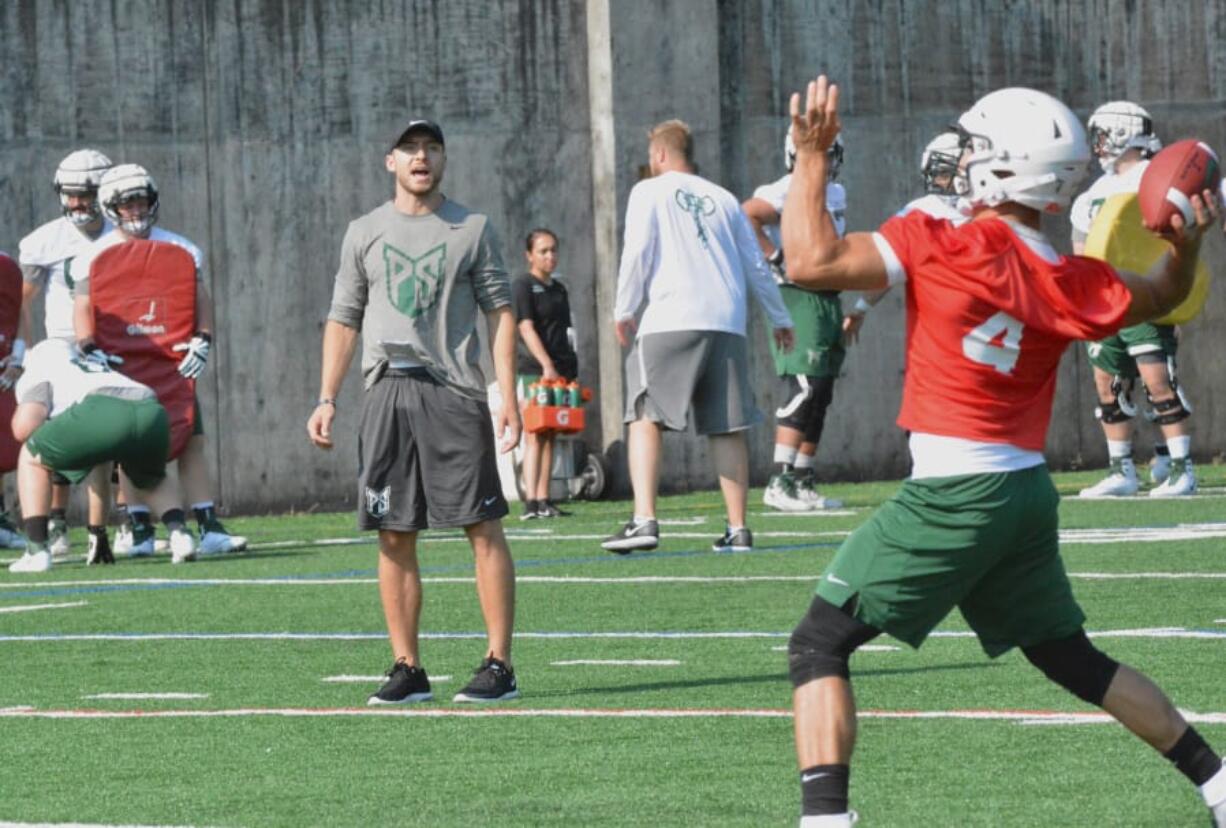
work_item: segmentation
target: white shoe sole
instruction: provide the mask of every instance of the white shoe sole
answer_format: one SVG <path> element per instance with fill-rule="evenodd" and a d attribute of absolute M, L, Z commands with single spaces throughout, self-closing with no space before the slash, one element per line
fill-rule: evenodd
<path fill-rule="evenodd" d="M 477 697 L 468 695 L 462 692 L 455 695 L 452 701 L 456 703 L 495 703 L 514 700 L 520 697 L 520 692 L 516 689 L 496 698 Z"/>
<path fill-rule="evenodd" d="M 813 507 L 809 504 L 799 500 L 791 500 L 776 496 L 772 496 L 772 493 L 768 491 L 763 498 L 764 504 L 779 511 L 792 512 L 801 512 L 812 511 Z"/>
<path fill-rule="evenodd" d="M 433 700 L 433 695 L 431 691 L 424 693 L 413 693 L 398 701 L 383 700 L 373 695 L 367 698 L 367 706 L 392 706 L 431 701 Z"/>
<path fill-rule="evenodd" d="M 604 541 L 601 545 L 605 550 L 617 552 L 626 551 L 648 550 L 656 548 L 659 542 L 658 536 L 637 536 L 633 537 Z"/>

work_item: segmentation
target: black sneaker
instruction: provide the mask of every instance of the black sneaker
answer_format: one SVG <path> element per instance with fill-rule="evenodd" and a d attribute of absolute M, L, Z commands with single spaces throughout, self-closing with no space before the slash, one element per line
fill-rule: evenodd
<path fill-rule="evenodd" d="M 539 507 L 540 501 L 534 500 L 526 500 L 523 511 L 520 516 L 520 520 L 525 521 L 543 517 Z"/>
<path fill-rule="evenodd" d="M 742 528 L 734 531 L 727 529 L 723 535 L 713 543 L 712 548 L 714 552 L 745 552 L 753 550 L 752 532 L 747 528 Z"/>
<path fill-rule="evenodd" d="M 602 542 L 602 547 L 607 550 L 619 554 L 627 554 L 636 550 L 649 550 L 657 547 L 659 540 L 658 522 L 653 519 L 637 524 L 632 518 L 622 529 Z"/>
<path fill-rule="evenodd" d="M 550 500 L 539 501 L 538 512 L 541 517 L 553 518 L 570 516 L 572 512 L 566 511 L 561 509 Z"/>
<path fill-rule="evenodd" d="M 487 657 L 478 667 L 468 685 L 454 696 L 453 702 L 496 702 L 512 700 L 519 697 L 514 671 L 503 662 L 493 657 Z"/>
<path fill-rule="evenodd" d="M 433 698 L 429 681 L 425 670 L 419 666 L 411 666 L 400 660 L 395 662 L 387 674 L 387 680 L 377 692 L 368 697 L 367 704 L 371 706 L 403 704 L 429 701 Z"/>

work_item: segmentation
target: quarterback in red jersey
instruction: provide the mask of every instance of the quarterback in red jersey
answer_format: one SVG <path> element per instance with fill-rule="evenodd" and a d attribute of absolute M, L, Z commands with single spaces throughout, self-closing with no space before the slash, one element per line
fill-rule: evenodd
<path fill-rule="evenodd" d="M 820 579 L 813 603 L 790 637 L 789 656 L 803 804 L 801 826 L 847 826 L 855 819 L 847 804 L 849 765 L 855 739 L 855 711 L 847 660 L 854 650 L 884 631 L 916 647 L 957 606 L 991 658 L 1018 647 L 1035 667 L 1079 698 L 1099 706 L 1164 755 L 1199 788 L 1219 828 L 1226 828 L 1226 772 L 1221 759 L 1150 680 L 1092 646 L 1058 551 L 1057 495 L 1042 458 L 1059 360 L 1070 341 L 1098 339 L 1173 309 L 1189 291 L 1202 233 L 1217 220 L 1215 194 L 1194 198 L 1197 223 L 1172 229 L 1170 254 L 1147 275 L 1118 272 L 1103 262 L 1059 255 L 1040 231 L 1040 213 L 1065 210 L 1091 158 L 1084 128 L 1065 104 L 1035 89 L 1010 88 L 988 94 L 958 119 L 963 151 L 954 185 L 972 207 L 973 219 L 960 227 L 918 212 L 890 219 L 875 232 L 837 236 L 825 208 L 826 151 L 839 131 L 838 90 L 821 77 L 809 86 L 804 107 L 794 95 L 791 110 L 798 159 L 783 213 L 783 245 L 789 277 L 808 288 L 876 290 L 905 282 L 907 370 L 898 424 L 910 432 L 913 473 L 896 495 L 848 538 Z"/>

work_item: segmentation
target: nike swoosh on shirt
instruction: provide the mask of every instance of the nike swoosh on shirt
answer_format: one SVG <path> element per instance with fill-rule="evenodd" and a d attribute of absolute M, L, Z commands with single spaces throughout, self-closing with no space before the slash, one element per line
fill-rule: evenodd
<path fill-rule="evenodd" d="M 827 580 L 832 583 L 843 586 L 851 586 L 847 582 L 836 576 L 828 574 L 826 577 Z"/>

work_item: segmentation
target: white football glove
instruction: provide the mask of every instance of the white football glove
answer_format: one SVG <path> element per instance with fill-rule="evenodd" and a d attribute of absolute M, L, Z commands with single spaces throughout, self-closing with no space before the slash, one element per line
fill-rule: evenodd
<path fill-rule="evenodd" d="M 772 275 L 776 283 L 780 285 L 785 285 L 790 283 L 785 271 L 784 256 L 783 252 L 781 248 L 777 248 L 767 259 L 768 264 Z"/>
<path fill-rule="evenodd" d="M 186 352 L 178 367 L 179 373 L 186 378 L 195 379 L 202 373 L 206 365 L 211 345 L 211 337 L 204 333 L 196 333 L 189 342 L 176 344 L 172 350 L 179 352 Z"/>
<path fill-rule="evenodd" d="M 111 365 L 119 365 L 124 363 L 123 358 L 117 355 L 108 354 L 100 348 L 95 343 L 90 343 L 80 348 L 83 359 L 87 363 L 91 363 L 103 369 L 109 369 Z"/>

